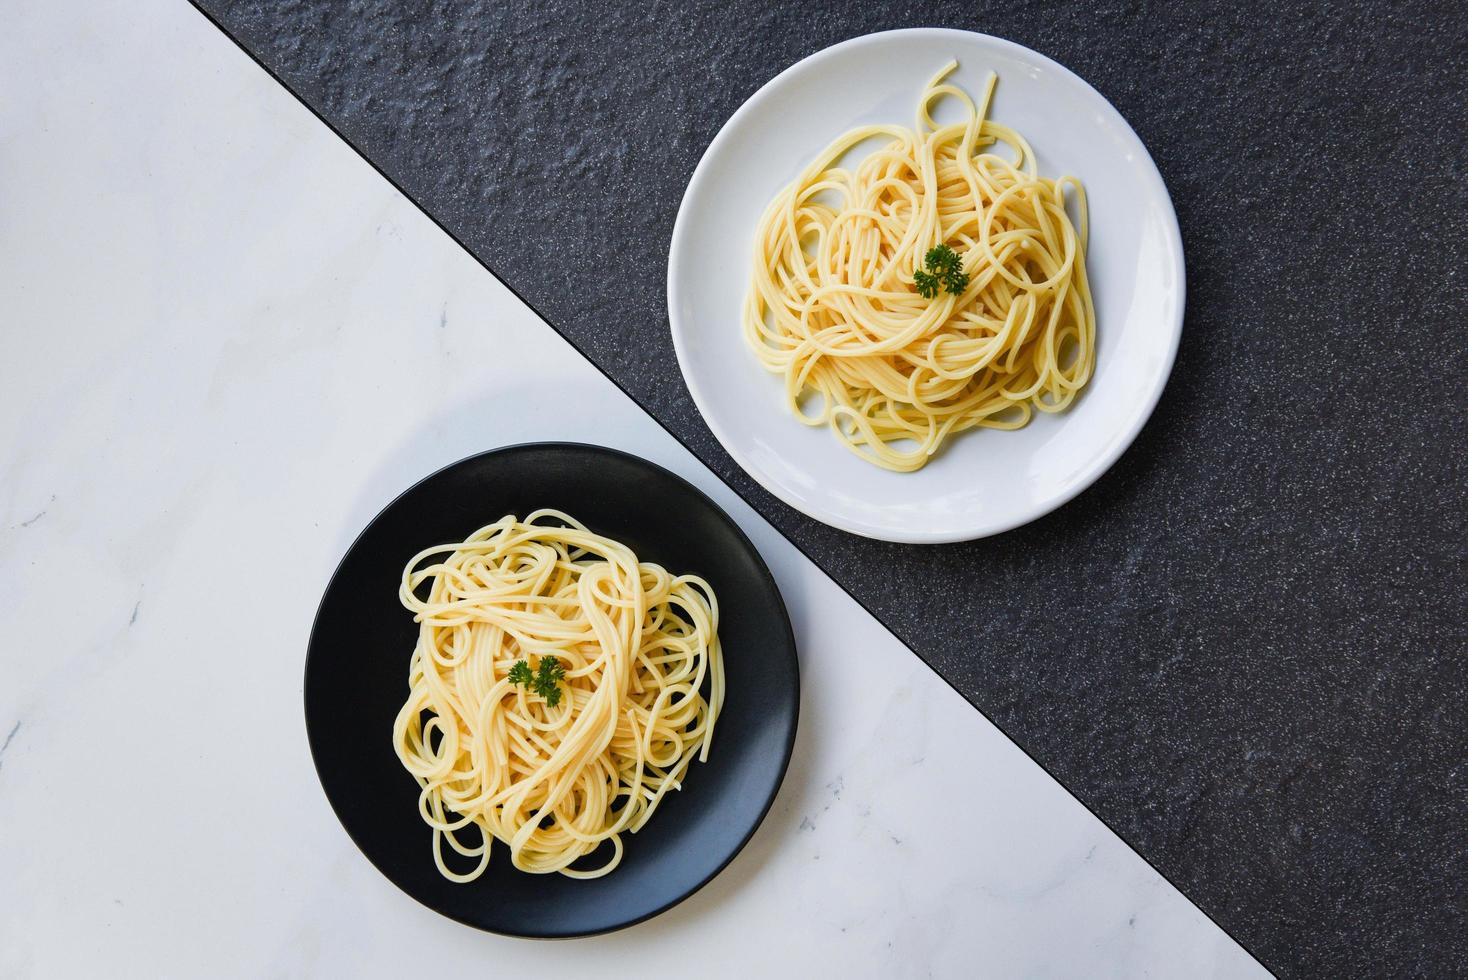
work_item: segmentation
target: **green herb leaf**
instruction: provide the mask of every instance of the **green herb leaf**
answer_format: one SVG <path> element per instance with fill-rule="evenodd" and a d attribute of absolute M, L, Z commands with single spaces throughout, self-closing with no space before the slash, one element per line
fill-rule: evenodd
<path fill-rule="evenodd" d="M 557 657 L 545 656 L 540 659 L 534 681 L 534 688 L 545 700 L 550 707 L 555 707 L 561 702 L 562 693 L 558 683 L 565 678 L 565 669 Z"/>
<path fill-rule="evenodd" d="M 956 295 L 962 293 L 969 283 L 969 275 L 957 268 L 943 274 L 943 282 L 945 287 L 952 294 Z"/>
<path fill-rule="evenodd" d="M 537 667 L 533 672 L 527 660 L 518 660 L 510 669 L 507 676 L 512 685 L 519 685 L 542 697 L 550 707 L 556 707 L 560 702 L 563 694 L 558 684 L 565 678 L 565 668 L 558 658 L 551 656 L 542 656 L 539 661 Z"/>
<path fill-rule="evenodd" d="M 931 299 L 937 296 L 940 286 L 938 277 L 920 270 L 914 270 L 914 282 L 919 294 L 925 298 Z"/>
<path fill-rule="evenodd" d="M 945 243 L 929 248 L 923 258 L 928 271 L 914 270 L 914 282 L 920 295 L 929 299 L 935 298 L 940 290 L 940 286 L 955 295 L 961 293 L 969 283 L 969 275 L 962 271 L 962 261 L 956 252 Z"/>
<path fill-rule="evenodd" d="M 533 674 L 526 660 L 518 660 L 510 669 L 508 673 L 508 679 L 512 685 L 520 685 L 530 687 L 533 683 Z"/>
<path fill-rule="evenodd" d="M 957 269 L 960 263 L 957 255 L 947 244 L 939 244 L 929 249 L 925 256 L 925 264 L 929 271 L 944 274 Z"/>

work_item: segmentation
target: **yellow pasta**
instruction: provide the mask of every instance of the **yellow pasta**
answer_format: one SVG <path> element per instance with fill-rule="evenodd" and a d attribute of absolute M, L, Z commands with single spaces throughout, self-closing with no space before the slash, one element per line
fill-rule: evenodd
<path fill-rule="evenodd" d="M 784 375 L 787 403 L 798 419 L 814 426 L 827 425 L 848 448 L 874 464 L 899 472 L 921 469 L 950 435 L 978 426 L 1013 430 L 1028 423 L 1035 409 L 1053 413 L 1069 406 L 1092 375 L 1095 362 L 1095 316 L 1085 270 L 1086 206 L 1083 188 L 1074 177 L 1038 177 L 1033 152 L 1020 133 L 986 118 L 997 78 L 991 74 L 978 107 L 962 89 L 943 80 L 958 64 L 950 61 L 923 89 L 914 130 L 896 124 L 862 126 L 839 137 L 770 203 L 756 231 L 753 274 L 742 317 L 746 340 L 768 370 Z M 968 281 L 957 291 L 922 297 L 913 279 L 935 246 L 952 248 Z M 936 124 L 931 107 L 944 96 L 959 100 L 968 110 L 962 122 Z M 848 169 L 842 158 L 872 138 L 884 143 Z M 1078 230 L 1066 212 L 1066 190 L 1073 193 L 1080 217 Z"/>
<path fill-rule="evenodd" d="M 421 625 L 409 669 L 409 694 L 394 723 L 393 741 L 400 760 L 420 784 L 419 813 L 433 830 L 434 861 L 445 878 L 471 882 L 487 868 L 493 839 L 504 843 L 516 869 L 591 879 L 612 871 L 623 857 L 622 834 L 643 828 L 667 791 L 679 789 L 693 758 L 706 761 L 724 692 L 716 597 L 704 580 L 640 562 L 627 546 L 591 532 L 564 513 L 542 509 L 521 520 L 507 516 L 457 543 L 430 548 L 411 559 L 404 572 L 399 597 Z M 565 672 L 541 695 L 512 680 L 512 670 L 535 672 L 548 657 Z M 444 860 L 444 845 L 477 863 L 467 873 L 450 869 Z M 571 867 L 609 840 L 610 857 L 593 869 Z"/>

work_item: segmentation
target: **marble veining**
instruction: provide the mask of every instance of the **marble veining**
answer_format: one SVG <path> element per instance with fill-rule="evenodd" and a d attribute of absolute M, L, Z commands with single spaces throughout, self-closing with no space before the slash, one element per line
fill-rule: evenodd
<path fill-rule="evenodd" d="M 3 767 L 4 755 L 20 730 L 22 723 L 18 719 L 8 733 L 4 741 L 0 746 L 0 767 Z"/>

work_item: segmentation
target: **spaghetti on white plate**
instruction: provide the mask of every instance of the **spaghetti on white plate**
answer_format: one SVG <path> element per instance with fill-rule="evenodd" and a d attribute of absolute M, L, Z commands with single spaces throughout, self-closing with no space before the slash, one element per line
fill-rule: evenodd
<path fill-rule="evenodd" d="M 623 856 L 622 834 L 640 831 L 668 791 L 679 789 L 693 758 L 706 761 L 724 693 L 716 595 L 706 581 L 692 575 L 674 575 L 556 510 L 539 510 L 521 520 L 509 515 L 458 542 L 426 549 L 407 563 L 399 596 L 421 626 L 409 669 L 409 694 L 395 721 L 392 738 L 401 762 L 420 784 L 419 813 L 433 831 L 434 861 L 445 878 L 470 882 L 485 872 L 494 839 L 507 845 L 511 862 L 519 870 L 591 879 L 613 871 Z M 445 861 L 444 846 L 476 863 L 469 871 L 453 871 Z M 594 868 L 572 867 L 608 841 L 608 858 Z"/>
<path fill-rule="evenodd" d="M 991 74 L 977 106 L 964 90 L 943 80 L 958 66 L 954 60 L 937 73 L 920 94 L 915 130 L 896 125 L 859 126 L 836 139 L 769 204 L 756 233 L 752 280 L 743 311 L 745 339 L 767 369 L 784 375 L 787 404 L 801 422 L 828 426 L 845 446 L 874 464 L 899 472 L 921 469 L 951 435 L 978 426 L 1012 430 L 1028 424 L 1034 411 L 1057 412 L 1070 405 L 1094 372 L 1096 318 L 1085 271 L 1087 212 L 1083 186 L 1073 177 L 1039 177 L 1033 151 L 1019 132 L 986 118 L 998 77 Z M 931 115 L 934 104 L 945 97 L 962 102 L 964 119 L 940 126 Z M 884 143 L 849 169 L 842 159 L 860 144 L 877 137 Z M 1066 190 L 1074 194 L 1080 230 L 1066 212 Z"/>

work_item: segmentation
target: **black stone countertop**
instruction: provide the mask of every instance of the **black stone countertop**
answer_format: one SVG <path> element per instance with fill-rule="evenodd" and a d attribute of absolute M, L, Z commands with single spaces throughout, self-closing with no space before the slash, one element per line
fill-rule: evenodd
<path fill-rule="evenodd" d="M 735 0 L 691 4 L 204 2 L 222 24 L 907 643 L 1272 969 L 1287 976 L 1445 975 L 1468 970 L 1468 522 L 1465 325 L 1468 321 L 1468 3 L 1037 3 L 775 4 Z M 741 473 L 702 424 L 675 366 L 665 312 L 665 258 L 684 183 L 716 130 L 747 96 L 790 63 L 837 41 L 876 30 L 925 25 L 964 27 L 1004 36 L 1056 58 L 1096 86 L 1136 128 L 1165 177 L 1183 226 L 1189 293 L 1181 353 L 1162 403 L 1135 445 L 1095 487 L 1050 517 L 993 539 L 939 548 L 866 541 L 816 524 L 777 502 Z"/>

